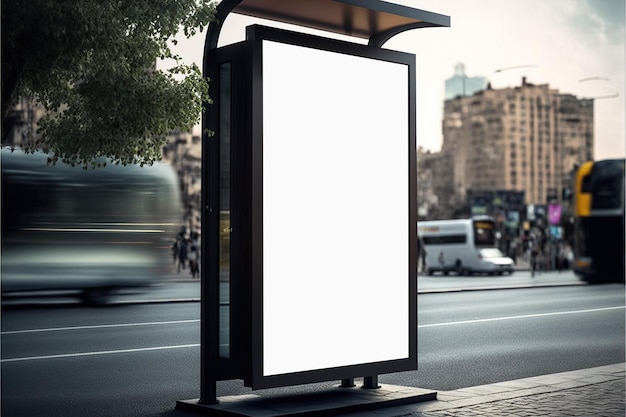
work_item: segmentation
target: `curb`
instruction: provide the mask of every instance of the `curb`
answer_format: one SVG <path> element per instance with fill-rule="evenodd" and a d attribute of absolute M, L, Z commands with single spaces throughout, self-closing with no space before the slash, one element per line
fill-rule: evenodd
<path fill-rule="evenodd" d="M 587 283 L 580 281 L 582 282 L 558 283 L 545 283 L 525 284 L 505 286 L 486 286 L 478 287 L 454 288 L 436 289 L 418 290 L 418 294 L 432 294 L 445 293 L 464 292 L 487 291 L 502 290 L 521 289 L 540 288 L 563 287 L 588 285 Z M 191 297 L 189 298 L 161 299 L 133 300 L 120 300 L 114 302 L 111 304 L 118 305 L 156 304 L 175 303 L 180 303 L 201 302 L 201 297 Z"/>
<path fill-rule="evenodd" d="M 164 304 L 168 303 L 172 304 L 177 303 L 183 303 L 200 302 L 202 298 L 198 297 L 190 298 L 166 299 L 142 300 L 121 300 L 112 302 L 111 305 L 131 305 L 152 304 Z"/>
<path fill-rule="evenodd" d="M 561 287 L 574 286 L 589 285 L 584 282 L 572 282 L 570 283 L 547 283 L 525 284 L 505 286 L 489 286 L 477 287 L 455 288 L 440 289 L 422 290 L 418 290 L 418 294 L 431 294 L 453 292 L 460 292 L 483 291 L 504 290 L 519 289 L 540 288 Z"/>

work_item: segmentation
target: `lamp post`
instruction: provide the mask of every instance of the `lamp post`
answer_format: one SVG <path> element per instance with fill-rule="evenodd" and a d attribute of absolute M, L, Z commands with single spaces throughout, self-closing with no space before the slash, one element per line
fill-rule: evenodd
<path fill-rule="evenodd" d="M 526 68 L 537 67 L 537 65 L 516 65 L 518 66 L 513 66 L 501 68 L 495 70 L 494 73 L 497 73 L 509 70 L 515 69 Z"/>
<path fill-rule="evenodd" d="M 530 68 L 536 68 L 537 66 L 538 65 L 530 64 L 524 64 L 522 65 L 518 65 L 499 68 L 495 70 L 494 69 L 494 74 L 497 74 L 502 73 L 508 71 L 521 69 Z M 526 85 L 526 76 L 522 76 L 522 85 Z"/>
<path fill-rule="evenodd" d="M 591 77 L 586 77 L 578 80 L 578 83 L 581 83 L 591 81 L 610 81 L 610 79 L 605 77 L 595 76 L 589 76 Z M 588 97 L 588 99 L 595 100 L 602 99 L 615 98 L 619 96 L 619 92 L 614 92 L 616 93 L 603 95 L 592 97 Z"/>
<path fill-rule="evenodd" d="M 608 78 L 596 76 L 592 76 L 594 77 L 586 77 L 579 80 L 578 83 L 583 82 L 595 80 L 610 81 L 610 79 Z"/>
<path fill-rule="evenodd" d="M 613 98 L 615 98 L 619 96 L 619 94 L 620 93 L 616 92 L 615 93 L 607 95 L 598 96 L 590 97 L 587 99 L 595 100 Z"/>

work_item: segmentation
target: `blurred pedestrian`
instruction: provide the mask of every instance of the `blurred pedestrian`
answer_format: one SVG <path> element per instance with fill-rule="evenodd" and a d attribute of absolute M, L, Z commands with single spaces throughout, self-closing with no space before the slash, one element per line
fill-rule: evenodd
<path fill-rule="evenodd" d="M 539 263 L 539 249 L 537 243 L 533 241 L 531 241 L 530 255 L 531 273 L 531 277 L 534 277 L 536 271 L 538 271 Z"/>
<path fill-rule="evenodd" d="M 560 241 L 558 250 L 557 267 L 558 271 L 560 272 L 565 269 L 567 269 L 565 265 L 567 261 L 566 260 L 565 245 L 562 241 L 561 243 Z"/>
<path fill-rule="evenodd" d="M 179 274 L 181 269 L 185 269 L 185 266 L 187 259 L 188 254 L 187 241 L 184 237 L 181 237 L 178 241 L 178 272 Z"/>
<path fill-rule="evenodd" d="M 176 265 L 178 256 L 178 240 L 176 239 L 174 239 L 171 248 L 173 259 L 173 265 Z"/>
<path fill-rule="evenodd" d="M 565 247 L 565 251 L 564 268 L 567 269 L 573 268 L 572 267 L 574 259 L 574 254 L 572 248 L 569 243 L 566 243 Z"/>
<path fill-rule="evenodd" d="M 199 278 L 200 268 L 199 270 L 200 254 L 199 249 L 197 244 L 193 240 L 190 244 L 189 253 L 189 265 L 192 278 Z"/>
<path fill-rule="evenodd" d="M 421 271 L 422 273 L 426 273 L 426 252 L 424 244 L 421 238 L 419 236 L 418 239 L 418 271 Z"/>

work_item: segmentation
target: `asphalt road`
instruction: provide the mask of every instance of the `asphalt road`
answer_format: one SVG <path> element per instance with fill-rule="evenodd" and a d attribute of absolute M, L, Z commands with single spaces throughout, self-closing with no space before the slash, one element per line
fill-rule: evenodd
<path fill-rule="evenodd" d="M 123 304 L 99 308 L 68 304 L 44 306 L 38 305 L 4 308 L 2 315 L 1 352 L 2 416 L 180 416 L 188 414 L 174 410 L 175 401 L 199 397 L 199 302 L 180 303 Z M 419 310 L 419 370 L 380 376 L 381 382 L 440 390 L 446 390 L 532 376 L 623 362 L 625 341 L 624 285 L 605 285 L 601 286 L 578 286 L 421 294 L 418 298 Z M 238 380 L 219 383 L 219 396 L 249 392 Z M 337 383 L 333 382 L 298 388 L 310 389 Z"/>
<path fill-rule="evenodd" d="M 418 371 L 393 374 L 380 379 L 384 382 L 440 390 L 449 390 L 565 371 L 623 362 L 625 341 L 624 304 L 624 285 L 563 287 L 433 294 L 419 295 Z"/>

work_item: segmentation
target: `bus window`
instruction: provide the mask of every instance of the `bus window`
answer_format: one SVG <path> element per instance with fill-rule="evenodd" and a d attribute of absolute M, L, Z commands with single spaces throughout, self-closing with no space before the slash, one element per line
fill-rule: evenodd
<path fill-rule="evenodd" d="M 458 244 L 465 244 L 467 240 L 467 235 L 445 235 L 443 236 L 429 236 L 424 238 L 424 244 L 433 245 Z"/>
<path fill-rule="evenodd" d="M 495 226 L 494 222 L 479 221 L 474 222 L 475 244 L 478 246 L 482 246 L 495 247 L 496 243 Z"/>

